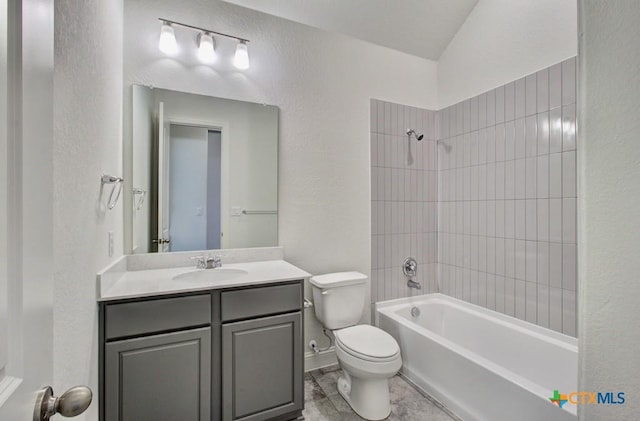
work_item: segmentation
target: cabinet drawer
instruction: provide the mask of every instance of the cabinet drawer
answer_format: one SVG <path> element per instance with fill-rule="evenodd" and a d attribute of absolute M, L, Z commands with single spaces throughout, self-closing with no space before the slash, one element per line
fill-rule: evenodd
<path fill-rule="evenodd" d="M 167 331 L 194 326 L 210 324 L 211 318 L 211 300 L 210 295 L 202 295 L 162 299 L 107 305 L 105 309 L 105 336 L 106 340 L 122 337 L 131 336 L 162 331 Z"/>
<path fill-rule="evenodd" d="M 302 305 L 302 285 L 299 283 L 274 286 L 261 287 L 231 291 L 226 291 L 221 293 L 221 319 L 223 322 L 233 320 L 255 317 L 264 315 L 288 312 L 300 309 Z"/>

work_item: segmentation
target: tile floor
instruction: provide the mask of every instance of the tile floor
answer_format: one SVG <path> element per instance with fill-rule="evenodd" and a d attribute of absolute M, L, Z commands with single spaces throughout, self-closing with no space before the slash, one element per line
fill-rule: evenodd
<path fill-rule="evenodd" d="M 336 365 L 312 371 L 305 374 L 305 409 L 303 413 L 306 421 L 358 421 L 363 419 L 356 414 L 339 394 L 336 387 L 336 382 L 342 371 Z M 386 420 L 393 421 L 455 421 L 459 419 L 445 412 L 439 404 L 424 396 L 397 374 L 390 380 L 391 414 Z"/>

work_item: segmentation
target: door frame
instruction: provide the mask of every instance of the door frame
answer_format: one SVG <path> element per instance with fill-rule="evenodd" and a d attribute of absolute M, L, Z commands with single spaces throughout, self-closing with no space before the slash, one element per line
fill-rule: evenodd
<path fill-rule="evenodd" d="M 221 186 L 220 209 L 220 224 L 221 230 L 220 249 L 227 248 L 228 242 L 227 238 L 224 233 L 228 233 L 229 217 L 229 205 L 230 155 L 230 148 L 229 141 L 230 137 L 228 121 L 224 121 L 186 118 L 175 118 L 167 117 L 165 109 L 165 121 L 170 125 L 178 125 L 203 128 L 212 131 L 219 131 L 221 134 L 221 176 L 220 180 Z"/>

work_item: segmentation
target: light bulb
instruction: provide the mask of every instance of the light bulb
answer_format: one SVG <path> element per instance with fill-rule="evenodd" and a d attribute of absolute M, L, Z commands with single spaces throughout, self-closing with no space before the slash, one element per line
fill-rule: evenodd
<path fill-rule="evenodd" d="M 238 69 L 245 70 L 249 68 L 249 61 L 248 50 L 247 46 L 246 41 L 242 40 L 237 44 L 234 60 L 234 64 Z"/>
<path fill-rule="evenodd" d="M 161 32 L 159 42 L 159 49 L 166 54 L 171 55 L 175 54 L 178 50 L 177 44 L 173 27 L 168 22 L 164 22 L 161 28 Z"/>
<path fill-rule="evenodd" d="M 205 32 L 201 32 L 198 37 L 198 56 L 201 61 L 206 63 L 210 63 L 214 61 L 216 56 L 215 53 L 215 46 L 213 38 L 209 33 Z"/>

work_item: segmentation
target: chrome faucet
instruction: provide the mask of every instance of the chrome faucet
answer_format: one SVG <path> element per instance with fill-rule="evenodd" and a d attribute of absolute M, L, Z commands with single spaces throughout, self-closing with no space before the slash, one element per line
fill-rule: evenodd
<path fill-rule="evenodd" d="M 411 279 L 408 279 L 407 284 L 408 287 L 410 288 L 414 288 L 418 290 L 422 290 L 420 289 L 422 288 L 420 283 Z"/>
<path fill-rule="evenodd" d="M 213 256 L 208 255 L 206 256 L 199 256 L 191 257 L 191 260 L 196 260 L 196 269 L 210 269 L 217 268 L 222 266 L 221 257 L 220 255 Z"/>

